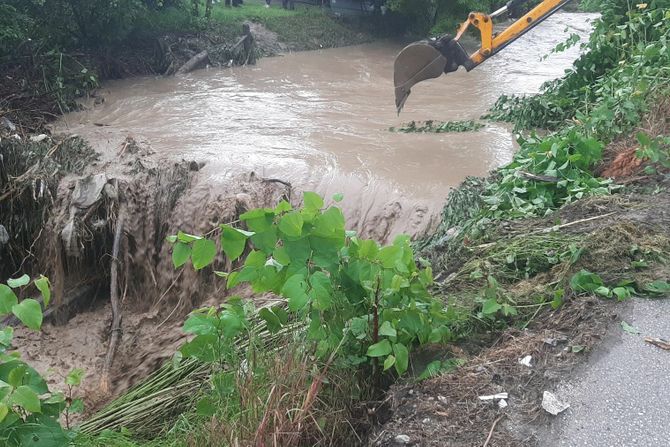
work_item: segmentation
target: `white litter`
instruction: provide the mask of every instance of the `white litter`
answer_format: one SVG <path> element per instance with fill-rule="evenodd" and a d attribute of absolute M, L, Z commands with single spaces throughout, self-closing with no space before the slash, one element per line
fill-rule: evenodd
<path fill-rule="evenodd" d="M 531 364 L 532 356 L 528 355 L 524 357 L 519 359 L 518 358 L 518 363 L 522 365 L 526 366 L 530 368 L 531 366 Z"/>
<path fill-rule="evenodd" d="M 29 137 L 32 142 L 40 142 L 48 138 L 48 136 L 44 134 L 40 134 L 38 135 Z"/>
<path fill-rule="evenodd" d="M 500 393 L 493 395 L 489 395 L 479 396 L 478 398 L 483 401 L 490 400 L 504 399 L 508 399 L 508 393 L 504 392 L 506 393 Z"/>
<path fill-rule="evenodd" d="M 502 409 L 506 408 L 508 405 L 506 400 L 505 399 L 501 399 L 498 403 L 499 408 Z"/>
<path fill-rule="evenodd" d="M 547 412 L 555 416 L 569 408 L 570 404 L 560 401 L 554 394 L 547 391 L 544 391 L 543 395 L 542 406 Z"/>

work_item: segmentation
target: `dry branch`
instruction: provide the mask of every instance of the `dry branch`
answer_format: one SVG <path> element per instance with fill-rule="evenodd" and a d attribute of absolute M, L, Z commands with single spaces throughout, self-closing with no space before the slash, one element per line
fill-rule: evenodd
<path fill-rule="evenodd" d="M 176 74 L 185 74 L 190 72 L 197 68 L 202 64 L 209 58 L 209 54 L 207 50 L 204 50 L 194 56 L 177 70 Z"/>
<path fill-rule="evenodd" d="M 125 206 L 122 205 L 117 219 L 112 252 L 112 256 L 110 274 L 110 299 L 112 311 L 112 320 L 110 340 L 102 371 L 100 386 L 103 392 L 108 393 L 111 387 L 109 374 L 116 350 L 120 341 L 122 316 L 120 311 L 119 300 L 118 274 L 119 256 L 119 249 L 121 241 L 126 211 Z"/>

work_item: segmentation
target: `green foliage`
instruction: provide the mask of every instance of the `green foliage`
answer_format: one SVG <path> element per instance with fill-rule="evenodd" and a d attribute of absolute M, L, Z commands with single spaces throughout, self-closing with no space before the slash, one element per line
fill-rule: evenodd
<path fill-rule="evenodd" d="M 653 165 L 657 165 L 667 169 L 670 168 L 670 137 L 666 136 L 657 136 L 653 138 L 642 132 L 637 133 L 637 139 L 640 145 L 639 148 L 636 152 L 636 156 L 641 159 L 649 162 Z M 655 171 L 655 166 L 648 166 L 650 170 Z"/>
<path fill-rule="evenodd" d="M 461 121 L 436 122 L 431 120 L 423 122 L 412 121 L 397 128 L 392 127 L 388 130 L 392 132 L 411 133 L 434 133 L 457 132 L 467 132 L 476 131 L 484 127 L 484 125 L 473 120 Z"/>
<path fill-rule="evenodd" d="M 573 68 L 564 78 L 545 84 L 540 95 L 523 98 L 502 96 L 493 108 L 490 118 L 514 122 L 517 129 L 543 128 L 556 129 L 568 124 L 577 124 L 586 135 L 593 136 L 606 141 L 632 129 L 639 121 L 640 115 L 646 111 L 648 100 L 668 87 L 667 67 L 670 63 L 670 50 L 667 45 L 670 34 L 670 3 L 666 0 L 653 1 L 628 8 L 628 3 L 612 0 L 603 0 L 601 6 L 602 15 L 595 25 L 595 29 L 585 47 L 586 52 L 575 63 Z"/>
<path fill-rule="evenodd" d="M 228 289 L 247 282 L 255 293 L 271 292 L 285 298 L 291 317 L 279 306 L 261 309 L 257 316 L 265 320 L 269 331 L 278 332 L 293 318 L 305 323 L 307 340 L 314 343 L 316 356 L 324 360 L 337 351 L 346 365 L 374 364 L 376 358 L 382 359 L 387 370 L 392 366 L 399 375 L 407 370 L 411 346 L 444 341 L 449 335 L 447 315 L 442 305 L 431 297 L 427 289 L 432 282 L 430 267 L 419 269 L 415 263 L 408 236 L 398 237 L 392 245 L 382 247 L 376 241 L 363 239 L 345 231 L 345 222 L 341 210 L 335 206 L 324 209 L 324 201 L 320 196 L 309 192 L 304 195 L 304 208 L 295 210 L 287 203 L 282 201 L 277 207 L 252 210 L 240 216 L 248 231 L 221 225 L 220 238 L 224 253 L 234 260 L 249 246 L 249 250 L 241 266 L 233 271 L 218 275 L 226 277 Z M 254 314 L 252 307 L 235 298 L 220 307 L 196 311 L 185 323 L 184 330 L 196 337 L 181 349 L 182 354 L 212 362 L 224 360 L 233 352 L 232 345 L 246 330 L 250 316 Z M 212 264 L 216 254 L 209 244 L 205 257 L 196 248 L 209 240 L 181 234 L 168 239 L 174 243 L 174 251 L 179 251 L 178 262 L 183 265 L 189 257 L 196 268 L 203 268 Z"/>
<path fill-rule="evenodd" d="M 59 417 L 64 412 L 68 413 L 72 407 L 82 407 L 81 400 L 66 399 L 62 393 L 53 393 L 49 391 L 47 384 L 38 372 L 20 359 L 20 354 L 12 349 L 13 328 L 9 325 L 0 331 L 0 442 L 6 447 L 30 445 L 51 446 L 67 445 L 71 437 L 71 433 L 60 426 Z M 39 331 L 43 319 L 42 308 L 37 300 L 30 298 L 19 300 L 15 292 L 29 292 L 31 279 L 27 274 L 17 278 L 8 280 L 6 285 L 0 283 L 0 318 L 11 313 L 30 329 Z M 47 278 L 42 276 L 33 281 L 33 286 L 42 296 L 43 302 L 48 304 L 51 295 Z M 79 386 L 83 372 L 76 371 L 67 377 L 67 385 Z"/>
<path fill-rule="evenodd" d="M 609 194 L 611 181 L 596 179 L 589 170 L 602 157 L 602 144 L 592 138 L 583 137 L 575 130 L 571 130 L 566 133 L 554 135 L 543 138 L 535 136 L 520 140 L 521 147 L 514 157 L 513 161 L 498 171 L 499 180 L 488 185 L 482 200 L 488 205 L 487 214 L 495 218 L 513 218 L 534 215 L 544 215 L 565 204 L 590 195 Z"/>

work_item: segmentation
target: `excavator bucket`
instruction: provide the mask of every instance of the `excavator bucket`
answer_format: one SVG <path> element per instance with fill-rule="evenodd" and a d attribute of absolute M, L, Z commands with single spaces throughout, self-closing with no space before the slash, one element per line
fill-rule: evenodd
<path fill-rule="evenodd" d="M 414 85 L 421 81 L 438 77 L 443 74 L 448 62 L 446 57 L 437 49 L 433 46 L 426 42 L 415 42 L 404 48 L 397 56 L 395 60 L 394 69 L 395 100 L 398 113 L 401 111 Z"/>

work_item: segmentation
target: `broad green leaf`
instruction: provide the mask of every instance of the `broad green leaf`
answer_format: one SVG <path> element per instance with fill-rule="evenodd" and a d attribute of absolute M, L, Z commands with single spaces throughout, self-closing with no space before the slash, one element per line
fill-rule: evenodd
<path fill-rule="evenodd" d="M 6 379 L 7 383 L 13 387 L 17 387 L 25 384 L 23 381 L 29 379 L 29 375 L 27 365 L 21 364 L 20 363 L 10 371 Z"/>
<path fill-rule="evenodd" d="M 217 252 L 216 244 L 210 240 L 205 238 L 197 240 L 193 243 L 191 257 L 192 263 L 195 270 L 199 270 L 211 264 L 215 259 Z"/>
<path fill-rule="evenodd" d="M 582 270 L 571 277 L 570 285 L 573 290 L 579 292 L 595 292 L 599 287 L 604 286 L 602 279 L 597 275 L 586 270 Z"/>
<path fill-rule="evenodd" d="M 272 333 L 276 333 L 280 328 L 281 330 L 282 325 L 277 315 L 269 309 L 264 307 L 259 310 L 259 317 L 263 319 L 266 323 L 268 330 Z"/>
<path fill-rule="evenodd" d="M 174 244 L 177 240 L 177 235 L 171 235 L 166 237 L 166 241 L 172 244 Z"/>
<path fill-rule="evenodd" d="M 225 311 L 221 313 L 219 318 L 221 331 L 224 337 L 232 338 L 238 335 L 241 330 L 245 327 L 244 316 L 238 314 L 233 311 Z"/>
<path fill-rule="evenodd" d="M 342 245 L 344 243 L 345 235 L 345 221 L 341 209 L 334 207 L 330 207 L 322 214 L 316 217 L 313 223 L 312 235 L 324 238 L 331 238 L 340 240 Z"/>
<path fill-rule="evenodd" d="M 11 313 L 12 307 L 18 303 L 18 299 L 17 297 L 11 288 L 4 284 L 0 284 L 0 315 L 3 315 Z"/>
<path fill-rule="evenodd" d="M 196 403 L 196 410 L 198 414 L 204 416 L 209 416 L 207 417 L 213 416 L 216 412 L 217 406 L 213 399 L 208 397 L 204 397 Z"/>
<path fill-rule="evenodd" d="M 7 285 L 12 288 L 17 288 L 22 287 L 26 285 L 30 282 L 30 277 L 26 274 L 25 274 L 21 276 L 21 277 L 13 279 L 8 279 L 7 281 Z"/>
<path fill-rule="evenodd" d="M 10 326 L 8 326 L 0 330 L 0 346 L 6 348 L 10 347 L 13 337 L 13 328 Z M 2 349 L 0 349 L 0 352 L 2 352 Z"/>
<path fill-rule="evenodd" d="M 72 386 L 79 386 L 84 376 L 85 372 L 83 369 L 79 368 L 75 368 L 68 373 L 66 377 L 66 384 Z"/>
<path fill-rule="evenodd" d="M 240 220 L 245 221 L 248 228 L 252 231 L 258 233 L 268 231 L 272 226 L 275 215 L 274 210 L 265 208 L 260 209 L 255 209 L 240 215 Z"/>
<path fill-rule="evenodd" d="M 35 285 L 38 289 L 42 295 L 45 307 L 47 307 L 50 301 L 51 297 L 50 283 L 48 278 L 42 275 L 40 278 L 34 281 Z"/>
<path fill-rule="evenodd" d="M 31 413 L 38 413 L 41 411 L 41 407 L 39 397 L 31 388 L 25 385 L 22 385 L 15 389 L 11 396 L 11 400 L 13 404 L 21 407 L 25 410 Z"/>
<path fill-rule="evenodd" d="M 315 211 L 322 209 L 324 205 L 323 199 L 317 194 L 313 192 L 304 192 L 304 208 L 308 210 Z"/>
<path fill-rule="evenodd" d="M 651 293 L 660 295 L 665 294 L 670 294 L 670 285 L 667 281 L 661 280 L 656 280 L 644 286 L 644 290 Z"/>
<path fill-rule="evenodd" d="M 311 287 L 311 293 L 316 302 L 317 307 L 321 310 L 326 310 L 330 308 L 333 302 L 333 291 L 331 281 L 327 275 L 321 271 L 316 271 L 310 276 L 309 280 Z"/>
<path fill-rule="evenodd" d="M 633 295 L 632 294 L 628 287 L 616 287 L 612 289 L 613 294 L 616 296 L 618 301 L 624 300 L 631 297 Z"/>
<path fill-rule="evenodd" d="M 389 321 L 384 321 L 380 327 L 379 330 L 379 335 L 390 337 L 396 337 L 397 335 L 395 328 L 394 329 Z"/>
<path fill-rule="evenodd" d="M 498 302 L 497 302 L 495 298 L 492 298 L 485 301 L 484 302 L 482 306 L 482 313 L 485 315 L 491 315 L 496 313 L 503 308 L 502 307 Z"/>
<path fill-rule="evenodd" d="M 3 403 L 0 403 L 0 423 L 4 420 L 7 415 L 9 411 L 9 409 L 7 405 Z"/>
<path fill-rule="evenodd" d="M 191 314 L 184 324 L 183 329 L 184 333 L 190 333 L 198 335 L 207 335 L 216 332 L 217 328 L 216 326 L 217 322 L 215 317 L 198 313 Z"/>
<path fill-rule="evenodd" d="M 277 245 L 278 237 L 278 232 L 276 227 L 272 226 L 266 230 L 261 232 L 256 233 L 250 238 L 252 242 L 256 249 L 261 251 L 267 255 L 271 254 Z"/>
<path fill-rule="evenodd" d="M 635 335 L 639 335 L 640 331 L 636 328 L 632 326 L 625 321 L 621 320 L 621 326 L 624 331 L 630 334 Z"/>
<path fill-rule="evenodd" d="M 24 324 L 29 328 L 35 330 L 40 330 L 43 319 L 43 316 L 41 307 L 39 303 L 33 299 L 26 299 L 12 307 L 12 313 Z"/>
<path fill-rule="evenodd" d="M 427 365 L 425 369 L 419 376 L 417 380 L 421 381 L 437 376 L 440 372 L 442 368 L 442 363 L 439 359 L 431 362 Z"/>
<path fill-rule="evenodd" d="M 201 239 L 201 236 L 198 236 L 185 233 L 181 231 L 179 231 L 177 235 L 177 239 L 181 242 L 186 243 L 190 243 L 195 241 Z"/>
<path fill-rule="evenodd" d="M 364 240 L 360 242 L 358 252 L 359 257 L 372 261 L 372 260 L 376 259 L 377 255 L 379 252 L 379 246 L 377 242 L 373 240 Z"/>
<path fill-rule="evenodd" d="M 273 252 L 272 256 L 277 262 L 283 266 L 288 266 L 291 262 L 291 260 L 285 247 L 281 246 L 283 247 L 276 247 Z"/>
<path fill-rule="evenodd" d="M 226 225 L 221 226 L 222 231 L 221 236 L 221 246 L 226 256 L 229 260 L 234 261 L 242 255 L 246 246 L 247 236 L 247 232 L 243 232 Z M 253 235 L 255 233 L 249 233 L 249 235 Z"/>
<path fill-rule="evenodd" d="M 301 274 L 297 274 L 288 278 L 281 290 L 281 294 L 288 299 L 289 309 L 292 311 L 298 311 L 305 307 L 309 299 L 306 293 L 307 285 L 305 281 L 305 277 Z"/>
<path fill-rule="evenodd" d="M 515 306 L 506 303 L 502 305 L 502 311 L 504 316 L 514 316 L 518 314 L 518 312 Z"/>
<path fill-rule="evenodd" d="M 274 210 L 275 214 L 280 214 L 286 212 L 292 211 L 292 207 L 290 203 L 285 200 L 283 200 L 279 202 L 279 203 L 275 208 Z"/>
<path fill-rule="evenodd" d="M 399 375 L 401 375 L 408 369 L 409 359 L 409 352 L 406 346 L 400 343 L 393 344 L 393 351 L 395 355 L 396 359 L 395 368 Z"/>
<path fill-rule="evenodd" d="M 383 370 L 385 371 L 392 367 L 395 363 L 396 359 L 393 355 L 388 355 L 384 362 Z"/>
<path fill-rule="evenodd" d="M 83 399 L 79 398 L 76 398 L 71 402 L 68 409 L 70 413 L 73 413 L 78 414 L 83 413 L 84 409 L 84 404 Z"/>
<path fill-rule="evenodd" d="M 287 323 L 289 318 L 288 314 L 284 309 L 284 308 L 279 305 L 276 305 L 271 308 L 273 312 L 279 319 L 282 325 Z"/>
<path fill-rule="evenodd" d="M 385 339 L 381 341 L 368 347 L 366 355 L 369 357 L 380 357 L 388 355 L 392 352 L 392 348 L 389 340 Z"/>
<path fill-rule="evenodd" d="M 173 264 L 176 269 L 182 266 L 187 262 L 191 255 L 191 246 L 185 243 L 181 242 L 177 242 L 173 247 L 172 258 Z"/>
<path fill-rule="evenodd" d="M 381 262 L 384 268 L 393 268 L 398 261 L 401 260 L 402 254 L 402 249 L 397 246 L 386 246 L 381 249 L 377 255 L 377 259 Z"/>
<path fill-rule="evenodd" d="M 604 286 L 601 286 L 596 288 L 593 292 L 598 295 L 608 298 L 612 296 L 612 292 L 609 288 Z"/>
<path fill-rule="evenodd" d="M 335 202 L 341 202 L 343 200 L 344 196 L 342 193 L 337 193 L 332 196 L 332 197 Z"/>
<path fill-rule="evenodd" d="M 302 215 L 296 212 L 291 212 L 286 214 L 280 219 L 279 226 L 279 230 L 283 232 L 286 236 L 291 237 L 297 238 L 301 236 L 302 232 L 303 223 L 303 219 Z"/>

